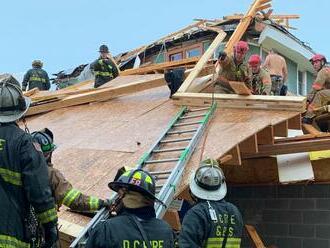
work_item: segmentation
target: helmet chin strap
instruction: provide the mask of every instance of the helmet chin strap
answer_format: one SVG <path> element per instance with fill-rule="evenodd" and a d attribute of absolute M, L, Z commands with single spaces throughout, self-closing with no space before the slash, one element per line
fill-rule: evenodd
<path fill-rule="evenodd" d="M 23 116 L 22 121 L 24 125 L 24 129 L 26 133 L 30 134 L 30 131 L 27 125 L 27 123 L 25 117 L 24 118 Z"/>

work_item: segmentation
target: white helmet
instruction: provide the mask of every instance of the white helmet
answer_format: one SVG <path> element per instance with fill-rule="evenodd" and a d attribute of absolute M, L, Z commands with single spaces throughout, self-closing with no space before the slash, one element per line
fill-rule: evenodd
<path fill-rule="evenodd" d="M 217 201 L 222 200 L 226 196 L 227 190 L 224 174 L 217 161 L 212 159 L 207 159 L 202 162 L 200 167 L 198 168 L 196 172 L 192 174 L 190 182 L 190 189 L 192 194 L 198 198 L 206 200 Z"/>

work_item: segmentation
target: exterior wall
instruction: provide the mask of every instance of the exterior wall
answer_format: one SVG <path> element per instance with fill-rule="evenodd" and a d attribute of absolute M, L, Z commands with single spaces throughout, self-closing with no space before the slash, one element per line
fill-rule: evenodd
<path fill-rule="evenodd" d="M 330 248 L 330 184 L 324 184 L 322 185 L 299 185 L 277 186 L 244 186 L 238 187 L 228 186 L 227 200 L 236 205 L 242 213 L 245 224 L 250 224 L 254 225 L 266 246 L 275 245 L 280 248 Z M 254 247 L 245 232 L 242 243 L 242 248 Z"/>
<path fill-rule="evenodd" d="M 297 64 L 288 58 L 286 57 L 284 57 L 286 61 L 287 65 L 288 73 L 288 78 L 287 83 L 289 91 L 293 93 L 293 94 L 297 94 L 297 90 L 298 90 L 297 86 L 298 78 L 297 71 L 298 67 Z"/>

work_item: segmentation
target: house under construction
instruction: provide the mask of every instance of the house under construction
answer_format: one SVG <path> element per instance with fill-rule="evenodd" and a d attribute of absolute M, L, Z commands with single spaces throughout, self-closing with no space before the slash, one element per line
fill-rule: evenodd
<path fill-rule="evenodd" d="M 217 107 L 207 121 L 204 131 L 191 154 L 190 160 L 187 156 L 176 185 L 171 190 L 173 204 L 161 215 L 176 230 L 180 230 L 180 215 L 182 203 L 190 200 L 188 189 L 190 175 L 204 158 L 214 158 L 222 161 L 228 187 L 227 199 L 235 204 L 241 211 L 246 227 L 241 247 L 267 247 L 273 245 L 284 247 L 330 247 L 330 156 L 326 151 L 330 146 L 330 135 L 301 124 L 301 113 L 306 109 L 306 93 L 310 88 L 313 81 L 313 69 L 308 60 L 313 54 L 312 49 L 289 32 L 290 27 L 288 21 L 298 17 L 294 15 L 272 15 L 271 11 L 264 13 L 271 5 L 271 0 L 255 0 L 245 15 L 234 15 L 215 20 L 197 20 L 187 27 L 142 47 L 115 57 L 121 69 L 120 77 L 94 90 L 92 81 L 87 81 L 53 92 L 39 92 L 35 89 L 27 93 L 34 103 L 27 113 L 29 126 L 32 131 L 47 127 L 53 130 L 58 148 L 53 155 L 53 162 L 77 188 L 86 193 L 103 198 L 110 198 L 113 193 L 108 188 L 108 183 L 113 180 L 118 168 L 127 165 L 133 168 L 164 132 L 184 105 L 191 109 L 208 108 L 216 102 Z M 295 96 L 255 96 L 211 94 L 212 84 L 213 64 L 218 52 L 224 50 L 230 53 L 234 43 L 242 39 L 248 41 L 251 54 L 259 54 L 264 58 L 270 49 L 275 47 L 286 59 L 289 71 L 288 88 Z M 84 230 L 91 218 L 71 212 L 62 207 L 59 213 L 62 247 L 68 247 Z M 170 91 L 164 79 L 164 72 L 174 68 L 184 68 L 185 79 L 179 90 L 169 99 Z M 182 132 L 179 124 L 177 130 L 167 135 L 167 139 L 192 140 L 190 132 Z M 186 119 L 175 120 L 182 124 L 188 124 L 185 131 L 201 124 L 200 115 Z M 156 163 L 149 163 L 145 168 L 152 172 L 159 170 Z M 162 170 L 171 169 L 173 161 L 165 161 L 162 165 Z M 180 161 L 178 151 L 172 150 L 170 155 Z M 163 159 L 160 154 L 157 159 Z"/>

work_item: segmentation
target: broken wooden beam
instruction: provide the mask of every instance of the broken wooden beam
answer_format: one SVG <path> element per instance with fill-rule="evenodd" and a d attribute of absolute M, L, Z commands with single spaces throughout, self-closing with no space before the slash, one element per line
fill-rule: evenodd
<path fill-rule="evenodd" d="M 203 55 L 199 60 L 192 71 L 190 73 L 184 81 L 180 88 L 179 87 L 178 92 L 186 92 L 195 78 L 197 77 L 202 70 L 204 66 L 214 53 L 218 46 L 219 46 L 226 36 L 226 34 L 224 31 L 220 31 L 218 35 L 216 37 Z"/>
<path fill-rule="evenodd" d="M 182 105 L 190 105 L 195 106 L 208 105 L 212 104 L 213 100 L 218 102 L 218 108 L 243 108 L 252 109 L 275 110 L 280 110 L 300 112 L 304 110 L 306 105 L 306 98 L 297 96 L 273 96 L 255 95 L 243 96 L 234 94 L 202 93 L 182 93 L 178 92 L 173 95 L 173 100 L 176 100 L 175 104 Z"/>
<path fill-rule="evenodd" d="M 319 137 L 317 138 L 313 138 L 305 140 L 297 140 L 299 141 L 294 140 L 285 142 L 279 142 L 274 144 L 264 145 L 260 145 L 258 146 L 258 150 L 259 150 L 257 154 L 242 154 L 243 158 L 268 157 L 266 156 L 268 156 L 284 154 L 297 153 L 315 151 L 328 150 L 330 146 L 330 137 Z"/>
<path fill-rule="evenodd" d="M 249 236 L 251 239 L 253 243 L 255 248 L 266 248 L 266 247 L 258 234 L 255 228 L 253 227 L 255 226 L 249 225 L 245 225 L 245 227 Z"/>
<path fill-rule="evenodd" d="M 56 101 L 38 105 L 30 107 L 26 115 L 27 116 L 33 115 L 41 113 L 47 112 L 58 109 L 78 105 L 93 102 L 105 101 L 122 95 L 134 93 L 145 90 L 166 85 L 163 75 L 149 75 L 143 77 L 146 79 L 140 79 L 135 82 L 129 83 L 121 86 L 104 88 L 94 91 L 84 93 L 76 95 L 69 96 L 61 100 Z"/>

